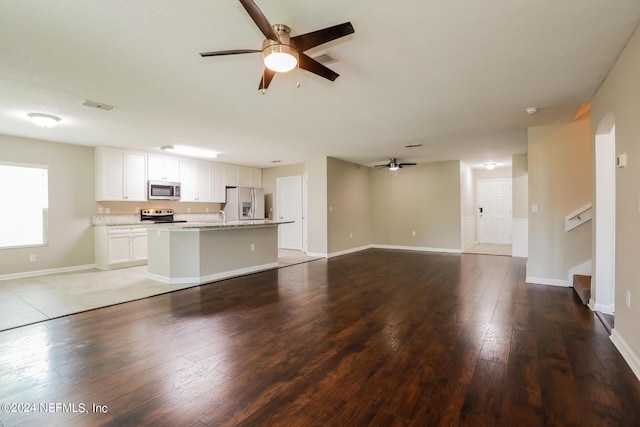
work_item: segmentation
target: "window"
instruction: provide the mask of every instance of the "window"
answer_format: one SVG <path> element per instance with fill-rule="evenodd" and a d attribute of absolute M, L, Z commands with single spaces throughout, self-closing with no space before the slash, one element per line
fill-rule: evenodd
<path fill-rule="evenodd" d="M 4 183 L 2 198 L 0 202 L 0 248 L 11 248 L 27 246 L 46 245 L 48 201 L 48 166 L 0 163 L 0 182 Z"/>

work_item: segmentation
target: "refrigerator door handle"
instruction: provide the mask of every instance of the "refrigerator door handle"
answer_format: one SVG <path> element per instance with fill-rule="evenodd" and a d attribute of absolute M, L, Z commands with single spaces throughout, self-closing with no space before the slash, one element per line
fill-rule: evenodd
<path fill-rule="evenodd" d="M 251 189 L 251 219 L 255 219 L 256 202 L 256 198 L 255 189 Z"/>

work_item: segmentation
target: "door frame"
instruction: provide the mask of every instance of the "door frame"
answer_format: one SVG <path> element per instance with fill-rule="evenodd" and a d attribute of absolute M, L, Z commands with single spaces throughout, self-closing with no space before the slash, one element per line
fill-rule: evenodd
<path fill-rule="evenodd" d="M 480 241 L 480 229 L 481 231 L 480 223 L 481 221 L 479 207 L 480 209 L 480 203 L 479 184 L 484 182 L 509 181 L 509 193 L 508 191 L 510 201 L 509 208 L 509 214 L 508 218 L 509 226 L 509 242 L 502 244 L 508 245 L 512 245 L 513 235 L 512 231 L 513 225 L 513 210 L 512 206 L 513 200 L 513 185 L 512 178 L 497 178 L 493 179 L 480 179 L 476 180 L 476 232 L 477 242 L 480 244 L 484 243 Z"/>
<path fill-rule="evenodd" d="M 281 200 L 281 182 L 285 179 L 298 178 L 300 181 L 301 189 L 301 193 L 300 197 L 302 222 L 301 225 L 302 229 L 300 245 L 301 250 L 306 252 L 306 219 L 305 221 L 306 213 L 306 205 L 305 201 L 306 183 L 305 178 L 306 174 L 302 175 L 296 175 L 277 177 L 276 180 L 276 189 L 275 212 L 275 216 L 276 220 L 280 220 Z M 280 236 L 280 232 L 278 232 L 278 248 L 281 248 Z"/>

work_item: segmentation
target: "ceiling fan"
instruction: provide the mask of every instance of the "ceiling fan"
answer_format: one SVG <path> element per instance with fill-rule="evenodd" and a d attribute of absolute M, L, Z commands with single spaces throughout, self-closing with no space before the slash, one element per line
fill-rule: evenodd
<path fill-rule="evenodd" d="M 391 158 L 388 164 L 375 165 L 376 168 L 387 168 L 392 171 L 396 171 L 401 168 L 405 166 L 411 166 L 416 165 L 416 163 L 398 162 L 396 158 Z"/>
<path fill-rule="evenodd" d="M 264 91 L 268 87 L 276 72 L 288 72 L 297 66 L 329 80 L 334 81 L 339 75 L 319 62 L 305 54 L 304 51 L 328 42 L 345 36 L 354 33 L 353 25 L 348 22 L 290 38 L 290 28 L 283 24 L 271 25 L 267 19 L 257 6 L 253 0 L 239 0 L 255 23 L 266 38 L 262 45 L 262 49 L 242 49 L 207 52 L 200 53 L 201 57 L 219 56 L 262 52 L 265 66 L 259 89 Z"/>

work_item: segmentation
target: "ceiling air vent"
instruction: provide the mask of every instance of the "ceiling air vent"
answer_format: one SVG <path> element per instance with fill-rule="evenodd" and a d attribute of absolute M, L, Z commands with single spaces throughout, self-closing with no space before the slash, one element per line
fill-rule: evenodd
<path fill-rule="evenodd" d="M 324 65 L 336 62 L 338 61 L 333 57 L 328 54 L 329 53 L 324 52 L 312 58 L 315 60 L 320 63 Z"/>
<path fill-rule="evenodd" d="M 414 148 L 422 146 L 422 144 L 420 143 L 414 143 L 410 144 L 404 145 L 405 148 Z"/>
<path fill-rule="evenodd" d="M 110 105 L 93 101 L 85 99 L 82 105 L 89 107 L 107 111 L 111 111 L 115 109 L 115 107 Z"/>

